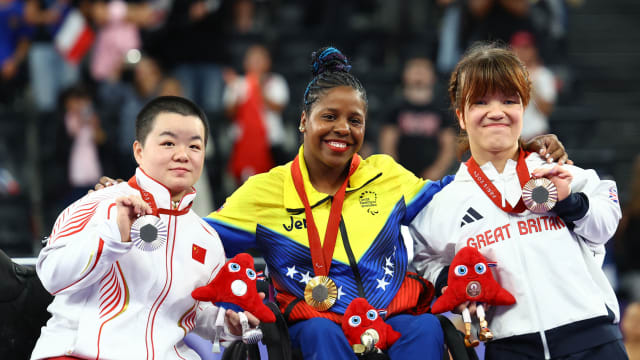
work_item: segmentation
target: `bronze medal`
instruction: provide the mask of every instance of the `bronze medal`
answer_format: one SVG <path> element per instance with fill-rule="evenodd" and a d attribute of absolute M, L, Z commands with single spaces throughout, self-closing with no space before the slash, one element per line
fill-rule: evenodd
<path fill-rule="evenodd" d="M 548 178 L 533 178 L 524 185 L 522 192 L 522 198 L 525 205 L 531 212 L 538 213 L 545 213 L 551 210 L 555 205 L 557 201 L 557 190 L 554 184 Z"/>
<path fill-rule="evenodd" d="M 146 251 L 153 251 L 161 247 L 166 243 L 168 230 L 161 218 L 153 215 L 144 215 L 135 220 L 132 225 L 130 235 L 132 243 L 141 250 Z"/>
<path fill-rule="evenodd" d="M 472 298 L 478 297 L 481 293 L 482 292 L 482 288 L 481 284 L 477 281 L 472 281 L 467 284 L 466 291 L 467 295 Z"/>
<path fill-rule="evenodd" d="M 309 281 L 306 286 L 304 292 L 305 302 L 318 311 L 325 311 L 332 307 L 336 301 L 338 292 L 335 282 L 326 276 L 316 276 Z"/>

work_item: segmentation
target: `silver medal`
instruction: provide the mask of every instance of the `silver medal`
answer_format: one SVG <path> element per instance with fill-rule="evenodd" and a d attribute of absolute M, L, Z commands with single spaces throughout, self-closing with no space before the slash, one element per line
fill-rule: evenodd
<path fill-rule="evenodd" d="M 144 215 L 135 220 L 131 228 L 131 240 L 134 245 L 141 250 L 146 251 L 154 251 L 161 247 L 166 243 L 168 230 L 161 218 L 153 215 Z"/>

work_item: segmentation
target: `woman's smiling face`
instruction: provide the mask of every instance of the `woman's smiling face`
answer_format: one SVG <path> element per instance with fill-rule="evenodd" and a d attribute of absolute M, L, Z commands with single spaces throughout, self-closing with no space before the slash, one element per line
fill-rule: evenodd
<path fill-rule="evenodd" d="M 175 113 L 161 112 L 156 116 L 151 130 L 144 140 L 144 144 L 138 141 L 134 142 L 134 155 L 137 162 L 145 173 L 168 188 L 171 193 L 173 200 L 178 200 L 185 194 L 191 191 L 191 188 L 200 177 L 204 163 L 205 131 L 202 120 L 195 116 L 186 116 Z"/>
<path fill-rule="evenodd" d="M 477 99 L 470 99 L 465 104 L 464 113 L 456 108 L 456 113 L 461 128 L 467 132 L 472 153 L 477 151 L 490 152 L 497 152 L 517 148 L 518 140 L 522 131 L 524 108 L 521 100 L 518 94 L 507 95 L 500 92 L 496 92 L 492 94 L 486 94 Z"/>
<path fill-rule="evenodd" d="M 301 126 L 304 130 L 304 156 L 307 163 L 321 164 L 329 168 L 343 168 L 348 164 L 354 154 L 358 152 L 363 142 L 365 130 L 366 104 L 359 91 L 349 86 L 339 86 L 329 90 L 314 103 L 309 114 L 304 112 L 301 119 Z"/>

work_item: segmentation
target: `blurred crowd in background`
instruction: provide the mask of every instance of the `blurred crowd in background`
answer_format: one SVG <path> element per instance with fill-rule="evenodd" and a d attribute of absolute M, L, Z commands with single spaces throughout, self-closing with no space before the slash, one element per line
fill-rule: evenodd
<path fill-rule="evenodd" d="M 640 57 L 640 37 L 633 31 L 640 8 L 633 0 L 613 0 L 596 4 L 587 0 L 163 0 L 0 0 L 0 247 L 12 256 L 29 256 L 37 254 L 59 211 L 91 189 L 101 175 L 126 179 L 136 168 L 132 155 L 135 115 L 148 100 L 158 95 L 180 95 L 192 99 L 206 110 L 211 128 L 204 175 L 196 187 L 199 194 L 195 209 L 201 216 L 220 206 L 231 192 L 249 176 L 292 159 L 300 143 L 297 129 L 304 89 L 310 78 L 309 53 L 324 45 L 336 45 L 353 60 L 355 74 L 362 80 L 369 96 L 368 135 L 361 154 L 387 153 L 421 177 L 437 179 L 456 170 L 455 141 L 457 126 L 445 95 L 449 73 L 469 44 L 479 40 L 501 40 L 511 45 L 529 69 L 533 86 L 533 101 L 525 115 L 524 138 L 553 131 L 564 142 L 571 158 L 583 168 L 595 168 L 601 177 L 613 177 L 618 183 L 624 216 L 617 239 L 611 242 L 607 267 L 623 301 L 640 300 L 640 162 L 637 158 L 639 129 L 638 85 L 628 85 L 640 76 L 631 66 Z M 248 102 L 262 107 L 261 114 L 247 113 Z M 617 28 L 610 33 L 604 28 L 613 23 Z"/>

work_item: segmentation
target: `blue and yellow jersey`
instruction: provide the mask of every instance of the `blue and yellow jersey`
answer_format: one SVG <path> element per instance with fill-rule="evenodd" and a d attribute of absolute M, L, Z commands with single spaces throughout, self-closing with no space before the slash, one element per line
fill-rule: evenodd
<path fill-rule="evenodd" d="M 400 233 L 400 224 L 407 225 L 443 186 L 452 179 L 447 178 L 441 181 L 424 181 L 399 165 L 391 157 L 384 155 L 374 155 L 362 161 L 349 180 L 342 212 L 342 218 L 329 275 L 338 287 L 338 299 L 330 310 L 341 315 L 353 298 L 364 295 L 373 306 L 379 309 L 387 308 L 405 278 L 408 262 L 406 249 Z M 231 196 L 220 209 L 205 218 L 219 233 L 228 256 L 232 256 L 249 248 L 256 248 L 261 251 L 277 288 L 303 300 L 306 283 L 314 276 L 308 242 L 304 207 L 294 187 L 290 162 L 265 173 L 251 177 Z M 300 165 L 305 187 L 319 233 L 320 240 L 324 238 L 333 196 L 316 191 L 310 182 L 301 146 L 299 153 Z"/>

